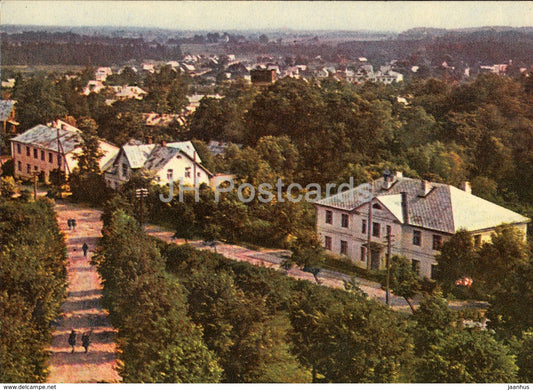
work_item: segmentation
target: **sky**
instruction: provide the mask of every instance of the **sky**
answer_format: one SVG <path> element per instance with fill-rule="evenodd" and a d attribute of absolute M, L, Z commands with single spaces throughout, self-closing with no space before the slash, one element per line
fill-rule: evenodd
<path fill-rule="evenodd" d="M 472 1 L 468 2 L 440 1 L 419 2 L 401 1 L 366 2 L 332 1 L 286 1 L 282 2 L 252 1 L 141 1 L 43 1 L 1 0 L 0 23 L 7 24 L 64 26 L 109 26 L 156 27 L 180 30 L 247 30 L 276 29 L 309 30 L 355 30 L 402 31 L 415 27 L 456 28 L 490 26 L 509 26 L 520 27 L 533 25 L 533 1 Z"/>

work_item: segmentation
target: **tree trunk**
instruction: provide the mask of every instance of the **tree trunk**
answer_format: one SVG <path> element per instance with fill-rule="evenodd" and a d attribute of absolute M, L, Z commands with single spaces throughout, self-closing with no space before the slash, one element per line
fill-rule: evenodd
<path fill-rule="evenodd" d="M 404 297 L 404 298 L 408 304 L 410 308 L 411 309 L 413 314 L 415 313 L 415 310 L 412 304 L 407 297 Z"/>

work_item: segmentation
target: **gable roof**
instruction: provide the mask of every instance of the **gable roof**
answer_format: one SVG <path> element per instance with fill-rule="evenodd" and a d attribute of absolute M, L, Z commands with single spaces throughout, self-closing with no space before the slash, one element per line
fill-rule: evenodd
<path fill-rule="evenodd" d="M 148 158 L 148 157 L 156 145 L 152 144 L 136 144 L 134 145 L 128 144 L 122 146 L 125 155 L 132 169 L 142 168 Z"/>
<path fill-rule="evenodd" d="M 9 117 L 13 109 L 16 102 L 17 101 L 11 100 L 0 100 L 0 121 L 6 121 Z"/>
<path fill-rule="evenodd" d="M 462 228 L 469 230 L 480 230 L 494 227 L 504 223 L 526 223 L 530 221 L 528 218 L 505 208 L 449 185 L 438 183 L 429 183 L 430 189 L 426 196 L 419 196 L 421 189 L 421 180 L 401 177 L 396 179 L 388 189 L 383 188 L 383 177 L 370 184 L 363 184 L 352 189 L 315 202 L 318 205 L 351 211 L 367 203 L 370 198 L 379 200 L 400 222 L 404 223 L 401 201 L 401 193 L 406 192 L 408 210 L 408 224 L 429 229 L 453 234 Z"/>
<path fill-rule="evenodd" d="M 82 139 L 78 132 L 67 129 L 58 129 L 40 124 L 11 139 L 11 141 L 18 142 L 29 145 L 56 152 L 58 152 L 58 134 L 62 149 L 65 154 L 70 152 L 77 148 L 82 141 Z"/>
<path fill-rule="evenodd" d="M 178 149 L 184 152 L 190 159 L 194 160 L 195 158 L 195 150 L 194 146 L 191 141 L 184 141 L 182 142 L 177 142 L 167 143 L 166 146 L 169 147 Z M 197 152 L 196 155 L 196 160 L 197 164 L 202 162 Z"/>
<path fill-rule="evenodd" d="M 153 149 L 151 153 L 148 158 L 144 164 L 143 168 L 147 170 L 157 172 L 161 170 L 169 161 L 181 152 L 179 149 L 175 148 L 157 145 Z"/>

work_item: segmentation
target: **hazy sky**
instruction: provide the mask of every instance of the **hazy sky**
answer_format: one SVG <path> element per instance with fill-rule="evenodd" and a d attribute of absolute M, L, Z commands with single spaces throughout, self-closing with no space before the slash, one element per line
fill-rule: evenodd
<path fill-rule="evenodd" d="M 157 1 L 35 1 L 1 0 L 1 24 L 20 24 L 78 26 L 138 26 L 196 30 L 247 29 L 308 29 L 375 30 L 400 31 L 415 27 L 428 27 L 451 28 L 490 26 L 533 26 L 533 1 L 451 2 L 346 2 L 342 1 L 320 2 L 284 2 L 234 1 L 221 2 L 183 1 L 179 2 Z"/>

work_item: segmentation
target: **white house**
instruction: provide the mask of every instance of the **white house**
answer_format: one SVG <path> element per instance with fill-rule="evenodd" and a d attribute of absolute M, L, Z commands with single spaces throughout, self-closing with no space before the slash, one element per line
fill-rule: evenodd
<path fill-rule="evenodd" d="M 111 68 L 107 67 L 100 67 L 96 70 L 95 75 L 95 79 L 98 81 L 105 81 L 109 75 L 112 75 L 112 71 Z"/>
<path fill-rule="evenodd" d="M 384 268 L 388 241 L 387 236 L 391 234 L 392 254 L 402 255 L 411 260 L 413 268 L 422 276 L 434 278 L 437 267 L 435 257 L 444 241 L 461 229 L 466 229 L 472 233 L 475 245 L 479 246 L 483 242 L 489 240 L 496 227 L 502 224 L 512 224 L 521 230 L 525 236 L 530 219 L 507 209 L 471 194 L 469 182 L 465 182 L 462 190 L 450 185 L 403 177 L 400 171 L 393 175 L 387 175 L 375 181 L 335 195 L 316 202 L 316 231 L 323 245 L 330 252 L 348 257 L 359 267 L 376 270 Z"/>
<path fill-rule="evenodd" d="M 198 186 L 203 183 L 209 184 L 209 180 L 212 175 L 206 168 L 201 165 L 201 161 L 194 147 L 190 141 L 169 143 L 160 145 L 150 144 L 143 144 L 133 141 L 121 147 L 115 159 L 104 172 L 104 177 L 108 185 L 115 189 L 129 180 L 135 171 L 143 171 L 153 177 L 154 183 L 162 184 L 168 184 L 171 177 L 174 182 L 178 181 L 184 185 L 193 186 Z"/>

